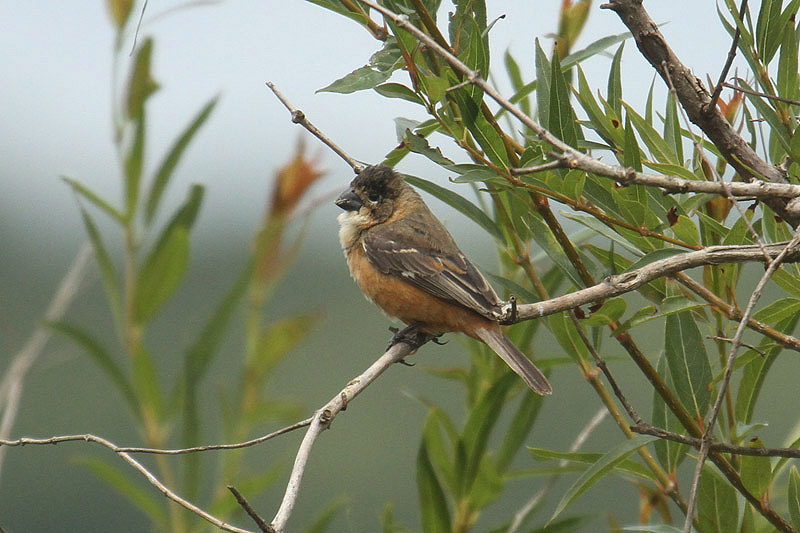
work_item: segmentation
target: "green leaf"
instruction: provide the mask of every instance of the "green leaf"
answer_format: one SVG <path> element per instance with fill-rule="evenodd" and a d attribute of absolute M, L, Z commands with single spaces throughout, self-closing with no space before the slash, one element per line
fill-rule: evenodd
<path fill-rule="evenodd" d="M 541 461 L 557 460 L 577 464 L 591 465 L 602 459 L 604 454 L 600 453 L 586 452 L 567 452 L 538 448 L 529 447 L 529 452 L 534 460 Z M 615 465 L 614 469 L 625 474 L 630 474 L 643 479 L 656 480 L 655 476 L 648 468 L 636 461 L 631 459 L 624 459 Z"/>
<path fill-rule="evenodd" d="M 380 85 L 375 86 L 374 90 L 383 96 L 391 98 L 397 98 L 412 102 L 417 104 L 424 105 L 424 103 L 416 93 L 404 85 L 397 83 L 385 83 Z"/>
<path fill-rule="evenodd" d="M 467 461 L 463 466 L 463 479 L 464 485 L 462 493 L 468 495 L 473 488 L 473 484 L 477 478 L 485 455 L 489 437 L 498 419 L 508 393 L 513 386 L 519 382 L 517 376 L 509 371 L 490 388 L 470 411 L 469 415 L 464 427 L 463 435 Z"/>
<path fill-rule="evenodd" d="M 120 224 L 124 224 L 124 215 L 105 200 L 82 184 L 76 180 L 66 176 L 62 176 L 62 178 L 66 183 L 70 185 L 73 191 L 90 202 Z"/>
<path fill-rule="evenodd" d="M 144 114 L 144 107 L 147 100 L 158 88 L 158 84 L 153 79 L 151 73 L 151 62 L 153 47 L 153 38 L 146 38 L 136 52 L 136 56 L 134 60 L 133 69 L 129 78 L 127 100 L 127 107 L 128 117 L 140 122 Z"/>
<path fill-rule="evenodd" d="M 793 100 L 797 100 L 800 95 L 800 77 L 798 74 L 798 38 L 796 30 L 792 23 L 785 25 L 783 39 L 780 49 L 779 65 L 777 71 L 777 87 L 779 96 Z M 794 135 L 792 139 L 794 145 Z"/>
<path fill-rule="evenodd" d="M 157 528 L 165 531 L 169 529 L 169 522 L 163 497 L 152 490 L 134 482 L 130 478 L 130 472 L 109 464 L 100 459 L 88 457 L 76 458 L 76 462 L 87 468 L 146 514 Z"/>
<path fill-rule="evenodd" d="M 576 124 L 576 118 L 570 102 L 570 95 L 565 77 L 561 69 L 557 54 L 553 58 L 551 64 L 551 87 L 548 124 L 551 133 L 572 147 L 577 147 L 579 138 L 582 138 Z"/>
<path fill-rule="evenodd" d="M 144 114 L 135 121 L 134 128 L 134 137 L 131 145 L 127 148 L 127 152 L 124 157 L 125 201 L 126 210 L 124 216 L 126 221 L 132 219 L 138 204 L 140 192 L 140 185 L 142 173 L 144 157 L 146 123 Z"/>
<path fill-rule="evenodd" d="M 427 533 L 449 533 L 451 529 L 451 522 L 450 513 L 445 495 L 437 477 L 429 457 L 424 439 L 420 446 L 417 458 L 417 484 L 422 520 L 423 531 Z"/>
<path fill-rule="evenodd" d="M 788 485 L 788 503 L 791 522 L 792 526 L 796 529 L 800 529 L 800 474 L 798 471 L 796 466 L 792 465 L 790 469 Z"/>
<path fill-rule="evenodd" d="M 738 514 L 738 508 L 735 489 L 711 466 L 706 464 L 702 471 L 698 493 L 698 518 L 699 526 L 698 530 L 704 533 L 710 532 L 727 533 L 737 530 Z"/>
<path fill-rule="evenodd" d="M 617 297 L 604 301 L 602 306 L 591 314 L 588 318 L 581 319 L 581 323 L 585 326 L 602 326 L 609 325 L 619 320 L 625 312 L 627 305 L 625 300 L 621 297 Z"/>
<path fill-rule="evenodd" d="M 156 369 L 152 356 L 143 345 L 139 345 L 131 355 L 132 359 L 132 384 L 137 396 L 138 402 L 137 408 L 146 422 L 153 423 L 160 422 L 163 411 L 163 401 Z"/>
<path fill-rule="evenodd" d="M 508 167 L 509 163 L 504 141 L 501 135 L 482 113 L 479 103 L 475 102 L 463 88 L 451 93 L 461 112 L 463 122 L 491 162 L 503 168 Z"/>
<path fill-rule="evenodd" d="M 524 85 L 520 68 L 518 64 L 511 54 L 509 50 L 507 49 L 504 57 L 506 70 L 512 84 L 513 88 L 516 94 L 523 89 Z M 531 116 L 531 106 L 530 99 L 526 93 L 525 95 L 520 97 L 518 104 L 525 115 Z"/>
<path fill-rule="evenodd" d="M 677 157 L 677 161 L 683 161 L 683 149 L 679 113 L 678 114 L 676 99 L 672 92 L 667 93 L 666 115 L 664 121 L 664 139 L 671 148 Z"/>
<path fill-rule="evenodd" d="M 800 299 L 794 298 L 782 298 L 769 304 L 752 315 L 755 320 L 770 324 L 774 324 L 778 322 L 792 317 L 800 313 Z"/>
<path fill-rule="evenodd" d="M 711 398 L 709 387 L 713 378 L 703 338 L 691 312 L 684 312 L 667 316 L 665 328 L 665 354 L 677 395 L 685 407 L 695 418 L 700 419 L 704 417 Z"/>
<path fill-rule="evenodd" d="M 671 228 L 675 237 L 688 244 L 697 246 L 701 245 L 700 234 L 696 224 L 691 219 L 684 215 L 678 215 L 678 220 Z"/>
<path fill-rule="evenodd" d="M 550 110 L 551 96 L 551 65 L 537 38 L 535 41 L 536 46 L 535 55 L 536 78 L 538 83 L 536 89 L 538 117 L 543 127 L 551 130 L 549 122 L 551 114 Z"/>
<path fill-rule="evenodd" d="M 430 194 L 454 208 L 475 222 L 497 240 L 503 240 L 502 232 L 493 220 L 470 201 L 452 191 L 427 180 L 414 176 L 404 174 L 404 179 L 410 184 Z"/>
<path fill-rule="evenodd" d="M 456 467 L 461 468 L 463 464 L 455 465 L 451 459 L 449 450 L 453 449 L 455 444 L 460 438 L 449 416 L 441 409 L 434 407 L 430 407 L 430 411 L 423 428 L 423 436 L 430 461 L 435 471 L 442 478 L 445 485 L 451 493 L 456 493 L 459 489 Z M 447 436 L 447 440 L 443 437 L 443 433 Z"/>
<path fill-rule="evenodd" d="M 617 465 L 638 449 L 658 439 L 648 435 L 638 435 L 617 445 L 606 453 L 581 475 L 565 493 L 559 502 L 550 520 L 554 519 L 591 486 L 601 479 Z"/>
<path fill-rule="evenodd" d="M 416 134 L 409 129 L 406 129 L 403 139 L 405 146 L 411 151 L 423 155 L 432 161 L 440 165 L 446 166 L 455 164 L 450 159 L 446 158 L 438 147 L 435 148 L 431 147 L 426 138 Z"/>
<path fill-rule="evenodd" d="M 679 466 L 687 456 L 688 445 L 682 444 L 667 439 L 660 439 L 654 443 L 657 458 L 664 469 L 670 474 L 674 474 Z M 658 392 L 654 389 L 652 402 L 653 424 L 659 427 L 678 432 L 683 429 L 675 415 Z M 657 363 L 657 370 L 659 375 L 663 376 L 668 386 L 672 387 L 673 383 L 668 371 L 665 357 L 661 356 Z"/>
<path fill-rule="evenodd" d="M 624 141 L 623 164 L 626 168 L 630 168 L 638 172 L 642 172 L 641 152 L 630 118 L 630 113 L 626 113 L 624 137 Z"/>
<path fill-rule="evenodd" d="M 614 56 L 609 73 L 607 95 L 607 100 L 610 106 L 614 111 L 617 117 L 622 117 L 622 94 L 621 71 L 621 61 L 625 43 L 623 41 L 618 48 Z"/>
<path fill-rule="evenodd" d="M 187 199 L 165 228 L 144 262 L 138 274 L 134 310 L 134 320 L 140 323 L 145 322 L 154 315 L 171 296 L 182 280 L 188 263 L 189 251 L 189 231 L 195 220 L 203 197 L 203 187 L 198 185 L 193 185 Z"/>
<path fill-rule="evenodd" d="M 148 195 L 145 213 L 145 222 L 150 223 L 158 208 L 163 193 L 177 165 L 191 141 L 210 115 L 218 101 L 218 97 L 214 97 L 204 106 L 174 143 L 157 170 Z"/>
<path fill-rule="evenodd" d="M 661 134 L 656 131 L 653 127 L 626 102 L 622 102 L 626 109 L 626 117 L 629 117 L 639 134 L 642 140 L 656 160 L 662 163 L 669 163 L 677 165 L 681 165 L 682 161 L 678 160 L 676 155 L 670 146 L 666 142 Z"/>
<path fill-rule="evenodd" d="M 772 480 L 772 471 L 770 458 L 765 456 L 759 456 L 743 455 L 741 458 L 741 468 L 740 473 L 744 486 L 754 495 L 760 500 L 766 497 Z M 748 443 L 748 448 L 765 448 L 763 442 L 757 437 L 752 437 Z"/>
<path fill-rule="evenodd" d="M 117 328 L 121 330 L 122 319 L 121 290 L 116 270 L 108 253 L 98 229 L 90 215 L 81 207 L 81 213 L 100 271 L 103 284 Z"/>
<path fill-rule="evenodd" d="M 543 397 L 536 394 L 523 394 L 517 410 L 512 418 L 513 422 L 509 427 L 496 456 L 495 463 L 497 470 L 502 473 L 506 471 L 514 458 L 524 443 L 533 425 L 537 418 L 543 403 Z"/>
<path fill-rule="evenodd" d="M 137 323 L 144 323 L 153 316 L 172 295 L 182 280 L 188 264 L 189 252 L 189 237 L 188 230 L 181 225 L 173 228 L 160 240 L 145 262 L 139 274 L 135 298 L 134 319 Z"/>
<path fill-rule="evenodd" d="M 63 321 L 47 322 L 48 327 L 65 336 L 80 346 L 84 351 L 109 378 L 125 400 L 132 413 L 138 415 L 137 408 L 138 402 L 131 384 L 126 375 L 114 359 L 110 352 L 91 335 L 83 329 Z"/>
<path fill-rule="evenodd" d="M 392 76 L 392 71 L 379 71 L 370 66 L 365 65 L 336 80 L 327 86 L 319 89 L 315 92 L 331 92 L 335 93 L 348 94 L 363 90 L 372 89 L 388 80 Z"/>

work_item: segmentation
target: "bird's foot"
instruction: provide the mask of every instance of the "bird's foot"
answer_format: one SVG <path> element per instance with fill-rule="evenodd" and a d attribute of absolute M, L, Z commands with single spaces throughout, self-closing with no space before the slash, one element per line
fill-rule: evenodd
<path fill-rule="evenodd" d="M 438 339 L 441 335 L 434 335 L 420 331 L 419 328 L 420 324 L 412 324 L 401 330 L 392 326 L 388 329 L 394 334 L 387 347 L 387 350 L 400 343 L 404 343 L 410 346 L 412 355 L 419 347 L 431 340 L 439 344 Z M 413 364 L 401 359 L 400 363 L 406 366 L 415 366 Z"/>

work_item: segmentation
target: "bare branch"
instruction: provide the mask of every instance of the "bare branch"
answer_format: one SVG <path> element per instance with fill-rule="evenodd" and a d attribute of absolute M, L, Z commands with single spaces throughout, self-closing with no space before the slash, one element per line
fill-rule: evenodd
<path fill-rule="evenodd" d="M 734 60 L 740 37 L 740 31 L 737 24 L 735 31 L 725 64 L 721 72 L 713 93 L 707 106 L 712 109 L 716 107 L 720 95 L 726 78 Z M 743 0 L 738 11 L 738 17 L 740 20 L 747 7 L 748 0 Z"/>
<path fill-rule="evenodd" d="M 299 124 L 319 139 L 350 165 L 357 175 L 365 167 L 351 157 L 320 130 L 309 121 L 301 110 L 295 108 L 273 83 L 268 81 L 266 84 L 272 91 L 275 95 L 291 113 L 292 122 Z"/>
<path fill-rule="evenodd" d="M 326 404 L 316 411 L 304 438 L 298 450 L 283 499 L 277 512 L 270 525 L 276 533 L 280 533 L 284 530 L 293 510 L 299 491 L 301 483 L 311 451 L 317 439 L 324 430 L 329 428 L 332 421 L 339 412 L 345 408 L 349 402 L 359 394 L 376 379 L 388 368 L 410 354 L 415 349 L 403 341 L 392 346 L 377 360 L 360 375 L 350 381 L 346 387 Z"/>
<path fill-rule="evenodd" d="M 220 529 L 233 533 L 253 533 L 252 531 L 236 527 L 214 516 L 180 496 L 170 489 L 145 467 L 135 459 L 128 452 L 120 451 L 123 449 L 107 439 L 90 434 L 51 437 L 46 439 L 21 438 L 16 440 L 0 440 L 0 446 L 47 445 L 52 445 L 65 442 L 93 442 L 101 445 L 116 453 L 121 458 L 146 478 L 150 484 L 157 488 L 166 497 L 199 516 Z"/>
<path fill-rule="evenodd" d="M 709 451 L 739 455 L 766 457 L 775 457 L 800 458 L 800 449 L 794 448 L 775 448 L 742 446 L 724 443 L 711 443 L 709 446 Z M 631 431 L 640 434 L 652 435 L 667 440 L 689 445 L 697 449 L 701 447 L 702 439 L 676 433 L 644 423 L 640 423 L 630 427 Z"/>
<path fill-rule="evenodd" d="M 256 523 L 261 531 L 265 533 L 274 533 L 274 531 L 255 510 L 241 493 L 233 486 L 230 485 L 226 487 L 232 493 L 239 504 L 245 511 Z"/>

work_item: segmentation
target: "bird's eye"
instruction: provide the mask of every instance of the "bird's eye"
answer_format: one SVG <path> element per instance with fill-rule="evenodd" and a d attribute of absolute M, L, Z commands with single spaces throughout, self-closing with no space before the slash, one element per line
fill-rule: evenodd
<path fill-rule="evenodd" d="M 379 201 L 380 197 L 380 196 L 378 193 L 372 192 L 370 194 L 369 192 L 368 198 L 371 202 L 375 202 Z"/>

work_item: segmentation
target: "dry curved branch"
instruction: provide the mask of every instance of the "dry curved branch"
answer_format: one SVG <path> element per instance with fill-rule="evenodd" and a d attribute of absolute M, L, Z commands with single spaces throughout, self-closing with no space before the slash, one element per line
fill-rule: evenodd
<path fill-rule="evenodd" d="M 233 533 L 254 533 L 251 531 L 234 526 L 212 515 L 174 492 L 162 482 L 143 465 L 131 456 L 129 452 L 122 451 L 124 448 L 118 446 L 110 440 L 91 434 L 82 434 L 80 435 L 69 435 L 53 437 L 44 439 L 22 438 L 14 440 L 0 440 L 0 446 L 47 445 L 52 445 L 65 442 L 93 442 L 101 445 L 116 453 L 121 458 L 146 478 L 150 484 L 157 488 L 164 496 L 190 511 L 196 514 L 220 529 Z"/>
<path fill-rule="evenodd" d="M 407 356 L 415 349 L 405 342 L 400 342 L 392 346 L 378 359 L 361 374 L 349 382 L 346 387 L 326 404 L 316 411 L 304 438 L 298 450 L 282 502 L 270 526 L 276 533 L 283 532 L 292 513 L 299 492 L 300 486 L 311 451 L 317 439 L 322 432 L 330 427 L 332 421 L 338 413 L 346 408 L 349 402 L 359 394 L 387 369 Z"/>

